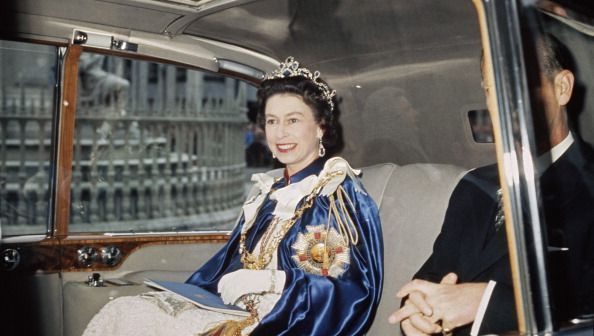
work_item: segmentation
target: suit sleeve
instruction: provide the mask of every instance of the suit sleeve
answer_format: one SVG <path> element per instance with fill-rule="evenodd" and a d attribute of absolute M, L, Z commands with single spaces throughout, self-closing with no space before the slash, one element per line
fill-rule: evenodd
<path fill-rule="evenodd" d="M 455 272 L 457 268 L 456 263 L 459 258 L 460 251 L 459 237 L 462 237 L 463 231 L 463 227 L 461 219 L 467 215 L 464 210 L 464 206 L 465 202 L 470 201 L 467 183 L 463 179 L 455 188 L 450 199 L 442 228 L 434 243 L 432 253 L 430 256 L 413 277 L 416 279 L 421 279 L 433 282 L 440 282 L 443 277 L 449 272 Z"/>
<path fill-rule="evenodd" d="M 498 187 L 497 176 L 492 173 L 494 169 L 481 169 L 467 174 L 456 187 L 452 193 L 442 228 L 434 244 L 432 254 L 419 270 L 413 277 L 439 283 L 443 277 L 451 272 L 458 274 L 460 282 L 486 282 L 493 280 L 496 284 L 488 304 L 480 329 L 480 334 L 489 333 L 495 333 L 517 329 L 517 323 L 509 259 L 503 230 L 497 232 L 489 226 L 494 224 L 494 217 L 497 203 L 494 196 Z M 497 261 L 478 273 L 469 272 L 475 265 L 468 264 L 478 263 L 482 260 L 473 260 L 469 254 L 478 254 L 481 248 L 487 244 L 486 238 L 491 239 L 502 239 L 501 256 Z M 468 334 L 470 330 L 470 325 L 455 330 L 458 335 Z M 481 234 L 477 232 L 492 232 Z"/>

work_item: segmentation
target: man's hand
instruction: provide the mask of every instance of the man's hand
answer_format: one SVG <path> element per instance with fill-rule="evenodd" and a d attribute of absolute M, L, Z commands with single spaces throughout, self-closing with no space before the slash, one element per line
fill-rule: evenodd
<path fill-rule="evenodd" d="M 403 286 L 397 293 L 397 297 L 402 298 L 409 296 L 408 302 L 414 300 L 414 305 L 418 307 L 419 312 L 427 310 L 426 306 L 430 307 L 432 311 L 428 317 L 431 322 L 436 323 L 441 320 L 442 329 L 449 330 L 471 323 L 474 319 L 484 291 L 487 285 L 486 283 L 470 283 L 456 284 L 458 278 L 454 273 L 450 273 L 443 278 L 440 284 L 438 284 L 427 281 L 416 279 Z M 411 297 L 411 293 L 420 292 L 423 295 L 415 295 Z M 420 296 L 424 300 L 419 300 Z"/>
<path fill-rule="evenodd" d="M 433 315 L 433 308 L 426 302 L 424 293 L 418 291 L 414 291 L 410 293 L 402 308 L 392 314 L 389 318 L 389 323 L 394 324 L 400 323 L 404 333 L 409 336 L 424 335 L 440 332 L 442 329 L 439 323 L 432 321 L 430 317 Z M 457 276 L 454 273 L 450 273 L 441 280 L 440 284 L 455 284 L 457 280 Z"/>
<path fill-rule="evenodd" d="M 427 335 L 439 332 L 442 330 L 439 324 L 432 322 L 428 316 L 430 316 L 432 311 L 430 308 L 424 312 L 413 302 L 424 302 L 424 295 L 420 292 L 417 291 L 410 293 L 409 297 L 401 308 L 389 317 L 389 323 L 395 324 L 400 323 L 403 331 L 407 336 Z M 421 306 L 428 306 L 426 303 Z"/>

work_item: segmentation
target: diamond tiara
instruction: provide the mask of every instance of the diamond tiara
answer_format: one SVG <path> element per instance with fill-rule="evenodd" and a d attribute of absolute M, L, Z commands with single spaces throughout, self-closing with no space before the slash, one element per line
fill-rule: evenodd
<path fill-rule="evenodd" d="M 299 62 L 295 60 L 293 56 L 288 56 L 285 61 L 280 63 L 279 68 L 274 70 L 270 73 L 267 73 L 263 80 L 266 80 L 280 78 L 299 77 L 298 76 L 304 77 L 310 80 L 320 89 L 322 96 L 327 102 L 332 112 L 334 109 L 333 97 L 337 96 L 335 90 L 331 90 L 327 84 L 321 81 L 319 71 L 312 72 L 308 69 L 303 67 L 299 67 Z"/>

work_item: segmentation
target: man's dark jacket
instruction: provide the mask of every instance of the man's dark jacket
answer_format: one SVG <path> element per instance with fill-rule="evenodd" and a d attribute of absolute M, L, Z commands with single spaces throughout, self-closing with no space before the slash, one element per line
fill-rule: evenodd
<path fill-rule="evenodd" d="M 470 171 L 463 177 L 452 193 L 442 229 L 434 244 L 433 253 L 414 277 L 438 283 L 448 272 L 456 272 L 460 282 L 487 282 L 492 279 L 497 282 L 489 302 L 479 333 L 496 333 L 517 329 L 517 324 L 505 228 L 496 230 L 494 223 L 498 207 L 497 194 L 499 179 L 496 165 L 490 165 Z M 553 297 L 552 303 L 554 314 L 563 319 L 594 312 L 594 157 L 583 144 L 575 141 L 565 153 L 546 170 L 540 179 L 549 246 L 570 248 L 564 252 L 556 251 L 548 253 L 548 266 L 550 271 Z M 469 335 L 471 325 L 455 329 L 456 335 Z"/>

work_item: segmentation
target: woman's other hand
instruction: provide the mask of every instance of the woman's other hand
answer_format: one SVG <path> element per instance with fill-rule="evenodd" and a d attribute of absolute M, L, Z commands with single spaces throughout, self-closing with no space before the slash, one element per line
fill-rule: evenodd
<path fill-rule="evenodd" d="M 229 304 L 234 304 L 243 296 L 247 294 L 280 293 L 284 287 L 286 275 L 283 271 L 271 270 L 257 270 L 242 269 L 223 275 L 218 284 L 218 290 L 224 303 Z"/>

